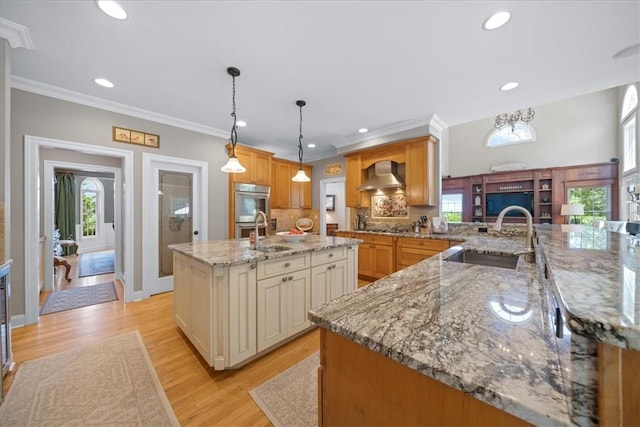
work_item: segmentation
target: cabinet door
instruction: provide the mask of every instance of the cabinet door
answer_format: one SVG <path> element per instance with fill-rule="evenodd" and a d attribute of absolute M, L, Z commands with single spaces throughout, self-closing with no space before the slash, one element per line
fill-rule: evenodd
<path fill-rule="evenodd" d="M 346 190 L 345 198 L 346 206 L 351 207 L 362 207 L 369 206 L 368 199 L 368 192 L 360 192 L 357 188 L 362 182 L 362 164 L 360 155 L 346 157 L 346 173 L 345 192 Z"/>
<path fill-rule="evenodd" d="M 311 322 L 307 319 L 307 314 L 310 309 L 311 303 L 311 289 L 310 270 L 307 269 L 299 271 L 288 276 L 286 284 L 287 292 L 286 313 L 287 311 L 287 337 L 293 335 L 306 329 L 311 326 Z"/>
<path fill-rule="evenodd" d="M 374 277 L 374 268 L 373 264 L 374 260 L 374 253 L 376 246 L 373 244 L 364 243 L 359 246 L 358 261 L 358 275 L 363 276 Z"/>
<path fill-rule="evenodd" d="M 311 308 L 315 309 L 319 307 L 330 300 L 330 285 L 331 271 L 330 264 L 322 264 L 311 269 Z"/>
<path fill-rule="evenodd" d="M 291 205 L 290 194 L 291 182 L 290 165 L 284 162 L 274 161 L 272 162 L 273 172 L 272 170 L 273 177 L 272 184 L 271 207 L 279 209 L 288 209 Z"/>
<path fill-rule="evenodd" d="M 191 299 L 190 303 L 191 315 L 191 331 L 190 338 L 192 342 L 208 363 L 212 366 L 212 354 L 211 350 L 213 323 L 212 317 L 213 313 L 212 302 L 212 267 L 194 260 L 190 260 L 191 284 Z"/>
<path fill-rule="evenodd" d="M 254 172 L 254 177 L 255 183 L 262 185 L 270 185 L 271 177 L 271 156 L 265 153 L 255 153 Z"/>
<path fill-rule="evenodd" d="M 437 139 L 431 137 L 425 140 L 420 140 L 406 145 L 406 197 L 408 205 L 437 205 L 436 192 L 437 179 L 436 174 L 437 170 L 436 165 L 437 143 Z"/>
<path fill-rule="evenodd" d="M 233 366 L 255 355 L 256 351 L 256 263 L 242 264 L 229 267 L 229 364 Z"/>
<path fill-rule="evenodd" d="M 377 278 L 381 278 L 393 273 L 394 271 L 394 266 L 393 247 L 384 245 L 376 245 L 373 254 L 373 262 L 372 260 L 373 272 L 372 277 Z"/>
<path fill-rule="evenodd" d="M 230 179 L 234 182 L 247 183 L 252 183 L 253 181 L 252 173 L 254 172 L 254 167 L 252 153 L 244 150 L 238 147 L 236 147 L 235 153 L 238 160 L 242 166 L 246 168 L 246 172 L 242 173 L 235 173 L 229 174 Z"/>
<path fill-rule="evenodd" d="M 182 254 L 175 252 L 173 254 L 173 268 L 174 282 L 173 301 L 174 321 L 182 330 L 189 337 L 191 326 L 191 278 L 189 258 Z"/>
<path fill-rule="evenodd" d="M 348 280 L 347 276 L 348 272 L 347 261 L 345 260 L 341 260 L 331 264 L 332 267 L 330 271 L 331 272 L 331 276 L 329 294 L 330 300 L 332 300 L 344 295 L 344 294 L 348 293 Z"/>
<path fill-rule="evenodd" d="M 286 283 L 286 276 L 278 276 L 258 281 L 257 286 L 257 351 L 259 352 L 278 343 L 287 337 L 287 328 L 286 326 L 287 316 L 285 307 L 287 298 L 286 293 L 287 288 Z"/>

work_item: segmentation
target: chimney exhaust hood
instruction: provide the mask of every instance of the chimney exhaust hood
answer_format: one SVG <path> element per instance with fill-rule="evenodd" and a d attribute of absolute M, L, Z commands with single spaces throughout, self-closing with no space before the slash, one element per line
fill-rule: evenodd
<path fill-rule="evenodd" d="M 393 161 L 379 161 L 372 165 L 368 169 L 368 175 L 369 179 L 357 188 L 360 191 L 365 191 L 379 189 L 400 188 L 404 187 L 404 180 L 397 174 L 398 164 Z"/>

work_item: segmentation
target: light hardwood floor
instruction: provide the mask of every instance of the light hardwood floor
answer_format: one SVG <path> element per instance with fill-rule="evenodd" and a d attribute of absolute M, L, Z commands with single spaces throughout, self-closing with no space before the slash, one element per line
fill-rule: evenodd
<path fill-rule="evenodd" d="M 319 350 L 319 331 L 315 329 L 280 348 L 236 370 L 224 371 L 215 371 L 206 364 L 172 320 L 172 292 L 161 294 L 139 302 L 124 304 L 122 285 L 116 281 L 116 287 L 120 300 L 42 316 L 38 324 L 12 330 L 13 354 L 16 367 L 4 380 L 4 391 L 6 395 L 20 363 L 73 348 L 97 342 L 106 338 L 135 330 L 139 330 L 164 390 L 179 421 L 184 426 L 267 426 L 272 425 L 248 394 L 250 390 Z M 77 257 L 72 255 L 66 257 L 72 265 L 71 275 L 72 281 L 67 285 L 62 268 L 56 275 L 56 289 L 93 284 L 113 280 L 113 274 L 77 279 Z"/>

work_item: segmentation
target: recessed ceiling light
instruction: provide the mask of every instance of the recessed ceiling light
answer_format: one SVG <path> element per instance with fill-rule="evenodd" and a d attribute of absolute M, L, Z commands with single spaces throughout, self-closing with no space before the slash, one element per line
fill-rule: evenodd
<path fill-rule="evenodd" d="M 361 128 L 357 131 L 360 133 L 367 133 L 368 131 L 368 129 L 366 128 Z"/>
<path fill-rule="evenodd" d="M 236 123 L 237 126 L 242 127 L 244 127 L 248 124 L 244 121 L 240 120 L 239 119 Z"/>
<path fill-rule="evenodd" d="M 631 45 L 619 51 L 612 56 L 613 59 L 616 59 L 629 57 L 634 55 L 638 55 L 640 52 L 640 43 L 636 43 L 636 44 Z"/>
<path fill-rule="evenodd" d="M 504 25 L 509 21 L 511 16 L 510 12 L 506 11 L 502 11 L 496 13 L 487 19 L 483 24 L 483 28 L 486 30 L 493 30 L 499 28 Z"/>
<path fill-rule="evenodd" d="M 110 81 L 106 79 L 102 78 L 96 78 L 95 80 L 94 78 L 94 82 L 99 85 L 108 88 L 113 88 L 114 86 L 114 84 Z"/>
<path fill-rule="evenodd" d="M 316 144 L 312 143 L 307 144 L 307 147 L 310 148 L 315 148 L 316 146 Z"/>
<path fill-rule="evenodd" d="M 510 82 L 506 83 L 500 87 L 500 90 L 504 91 L 508 91 L 514 89 L 519 86 L 519 83 L 517 82 Z"/>
<path fill-rule="evenodd" d="M 127 14 L 125 10 L 116 2 L 111 0 L 98 0 L 97 3 L 98 7 L 106 14 L 113 18 L 120 20 L 123 20 L 127 18 Z"/>

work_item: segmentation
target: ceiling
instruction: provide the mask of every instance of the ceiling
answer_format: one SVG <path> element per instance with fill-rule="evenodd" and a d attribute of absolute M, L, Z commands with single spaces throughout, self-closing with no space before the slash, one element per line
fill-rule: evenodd
<path fill-rule="evenodd" d="M 93 1 L 2 1 L 0 17 L 27 28 L 33 47 L 12 49 L 12 86 L 227 138 L 231 127 L 231 78 L 225 70 L 231 65 L 242 70 L 236 81 L 237 116 L 248 124 L 238 130 L 239 143 L 275 152 L 277 157 L 297 159 L 299 110 L 294 101 L 302 99 L 308 103 L 303 109 L 304 161 L 311 161 L 341 153 L 369 138 L 425 126 L 434 114 L 446 127 L 485 118 L 507 111 L 540 105 L 640 80 L 640 58 L 637 54 L 613 60 L 613 54 L 640 41 L 640 2 L 636 1 L 182 1 L 120 1 L 129 17 L 121 22 L 102 13 Z M 513 17 L 503 28 L 488 32 L 481 28 L 485 19 L 498 10 L 509 10 Z M 512 79 L 521 83 L 517 89 L 503 93 L 498 87 Z M 116 85 L 110 90 L 93 83 L 95 77 L 105 77 Z M 362 126 L 371 130 L 367 135 L 357 133 Z M 305 147 L 313 141 L 317 148 Z"/>

